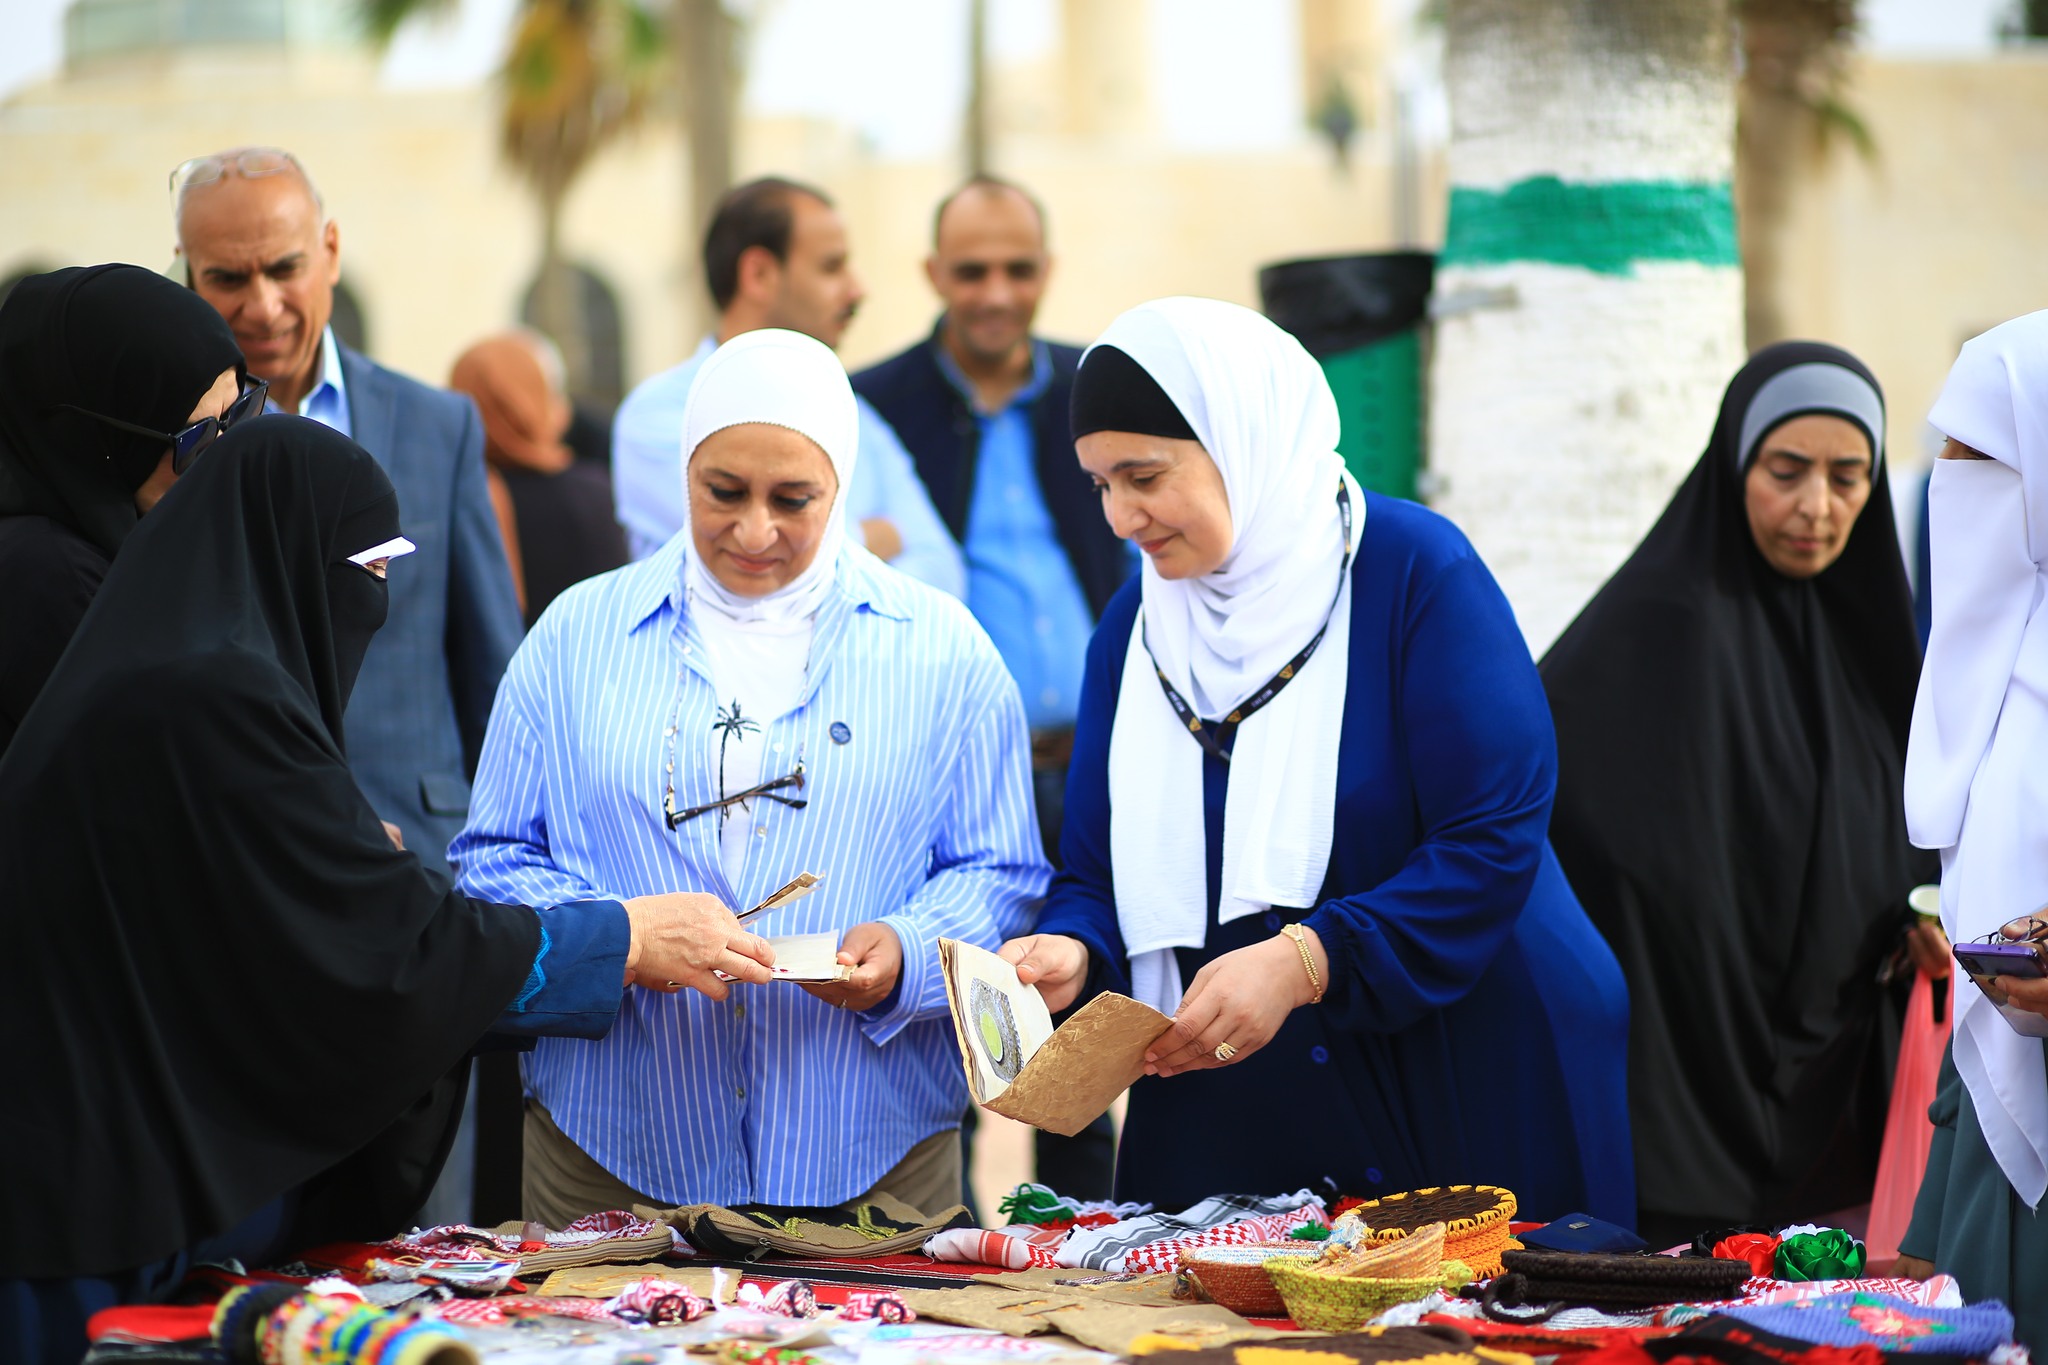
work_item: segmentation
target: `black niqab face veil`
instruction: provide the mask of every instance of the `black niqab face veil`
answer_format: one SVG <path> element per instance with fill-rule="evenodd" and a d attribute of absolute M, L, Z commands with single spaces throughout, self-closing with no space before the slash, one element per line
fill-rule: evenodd
<path fill-rule="evenodd" d="M 60 270 L 23 279 L 0 306 L 0 514 L 36 513 L 60 522 L 112 557 L 139 519 L 132 498 L 165 453 L 167 443 L 157 443 L 66 409 L 64 404 L 167 434 L 184 427 L 196 404 L 224 370 L 244 371 L 243 357 L 229 327 L 213 307 L 191 290 L 137 265 L 113 264 Z"/>
<path fill-rule="evenodd" d="M 1730 383 L 1708 447 L 1642 545 L 1589 604 L 1540 665 L 1557 730 L 1560 769 L 1551 840 L 1575 891 L 1620 958 L 1632 992 L 1631 1089 L 1642 1210 L 1710 1225 L 1795 1221 L 1867 1200 L 1885 1117 L 1896 1017 L 1874 980 L 1905 916 L 1904 897 L 1934 869 L 1907 841 L 1902 810 L 1903 760 L 1920 659 L 1890 496 L 1881 468 L 1841 556 L 1818 576 L 1793 580 L 1773 570 L 1754 543 L 1745 508 L 1744 472 L 1768 429 L 1807 411 L 1844 416 L 1872 432 L 1881 462 L 1882 404 L 1869 371 L 1845 351 L 1814 343 L 1787 343 L 1758 352 Z"/>
<path fill-rule="evenodd" d="M 415 1210 L 440 1161 L 433 1142 L 401 1168 L 379 1167 L 345 1198 L 329 1187 L 397 1130 L 418 1119 L 428 1094 L 454 1096 L 450 1073 L 522 987 L 539 943 L 538 919 L 526 909 L 472 903 L 391 843 L 349 770 L 341 749 L 341 713 L 386 599 L 383 583 L 348 559 L 399 535 L 398 505 L 389 480 L 365 450 L 311 420 L 273 415 L 239 425 L 220 439 L 135 530 L 0 766 L 0 928 L 0 1037 L 23 1040 L 0 1117 L 0 1168 L 35 1174 L 0 1182 L 0 1277 L 105 1274 L 146 1264 L 226 1229 L 287 1191 L 300 1190 L 300 1230 L 310 1241 L 387 1235 Z M 333 1214 L 309 1228 L 309 1207 Z"/>

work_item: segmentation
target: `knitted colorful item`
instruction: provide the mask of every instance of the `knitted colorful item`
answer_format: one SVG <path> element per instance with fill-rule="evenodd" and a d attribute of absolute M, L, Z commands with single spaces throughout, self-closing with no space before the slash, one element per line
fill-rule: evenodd
<path fill-rule="evenodd" d="M 1992 1300 L 1960 1308 L 1929 1308 L 1883 1294 L 1845 1293 L 1796 1303 L 1728 1308 L 1723 1316 L 1757 1329 L 1804 1342 L 1839 1347 L 1872 1346 L 1888 1354 L 1923 1354 L 1980 1359 L 2013 1340 L 2014 1319 L 2004 1305 Z M 1687 1330 L 1686 1337 L 1709 1330 L 1705 1322 Z"/>
<path fill-rule="evenodd" d="M 1273 1260 L 1265 1266 L 1293 1321 L 1301 1328 L 1322 1331 L 1348 1331 L 1360 1327 L 1396 1305 L 1424 1298 L 1439 1288 L 1454 1289 L 1473 1281 L 1472 1271 L 1459 1260 L 1444 1261 L 1433 1273 L 1409 1278 L 1369 1278 L 1329 1273 L 1288 1260 Z"/>
<path fill-rule="evenodd" d="M 1430 1276 L 1447 1258 L 1447 1224 L 1434 1223 L 1387 1241 L 1365 1239 L 1346 1245 L 1333 1240 L 1312 1267 L 1320 1272 L 1365 1278 L 1404 1279 Z"/>
<path fill-rule="evenodd" d="M 1265 1266 L 1270 1261 L 1310 1262 L 1316 1258 L 1322 1249 L 1313 1243 L 1289 1242 L 1195 1248 L 1182 1253 L 1179 1264 L 1181 1273 L 1201 1295 L 1244 1316 L 1275 1316 L 1284 1313 L 1284 1303 Z"/>
<path fill-rule="evenodd" d="M 1423 1189 L 1364 1202 L 1353 1211 L 1371 1229 L 1365 1236 L 1370 1243 L 1392 1242 L 1407 1233 L 1437 1222 L 1446 1224 L 1445 1256 L 1463 1261 L 1477 1278 L 1486 1278 L 1500 1273 L 1502 1252 L 1508 1249 L 1510 1224 L 1518 1206 L 1514 1194 L 1502 1188 L 1488 1185 L 1458 1185 Z"/>
<path fill-rule="evenodd" d="M 477 1365 L 480 1356 L 454 1328 L 409 1314 L 382 1310 L 353 1297 L 310 1295 L 288 1290 L 280 1301 L 274 1286 L 241 1286 L 224 1296 L 215 1315 L 215 1340 L 228 1360 L 242 1365 Z"/>

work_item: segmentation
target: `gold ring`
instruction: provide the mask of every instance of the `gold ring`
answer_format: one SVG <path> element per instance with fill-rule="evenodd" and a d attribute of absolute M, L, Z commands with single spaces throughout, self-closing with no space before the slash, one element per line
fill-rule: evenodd
<path fill-rule="evenodd" d="M 1226 1041 L 1215 1048 L 1213 1054 L 1217 1061 L 1227 1063 L 1238 1051 L 1233 1045 Z"/>
<path fill-rule="evenodd" d="M 679 983 L 673 980 L 671 980 L 666 983 L 668 989 L 674 990 L 679 988 Z"/>

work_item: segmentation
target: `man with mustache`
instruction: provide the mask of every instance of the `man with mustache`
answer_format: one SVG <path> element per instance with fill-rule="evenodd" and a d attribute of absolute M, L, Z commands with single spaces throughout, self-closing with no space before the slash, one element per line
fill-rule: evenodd
<path fill-rule="evenodd" d="M 1136 568 L 1135 552 L 1112 533 L 1088 480 L 1079 474 L 1068 411 L 1081 349 L 1034 337 L 1030 330 L 1051 269 L 1042 206 L 1022 187 L 984 176 L 955 190 L 938 207 L 926 275 L 946 307 L 929 337 L 854 377 L 855 390 L 881 413 L 909 449 L 921 478 L 966 558 L 968 606 L 992 638 L 1021 690 L 1033 738 L 1034 793 L 1046 854 L 1057 868 L 1063 797 L 1088 641 L 1103 607 Z M 1065 1195 L 1106 1199 L 1110 1186 L 1112 1141 L 1107 1117 L 1073 1140 L 1037 1133 L 1038 1178 Z"/>
<path fill-rule="evenodd" d="M 703 250 L 705 280 L 719 313 L 718 329 L 686 360 L 645 380 L 629 394 L 616 415 L 613 431 L 613 487 L 618 521 L 625 529 L 633 559 L 644 559 L 662 547 L 684 523 L 680 437 L 684 408 L 697 371 L 716 347 L 748 331 L 775 327 L 801 332 L 836 349 L 866 293 L 851 264 L 844 222 L 822 191 L 773 176 L 735 187 L 722 199 L 708 228 Z M 862 402 L 859 453 L 845 503 L 849 532 L 892 566 L 958 597 L 965 589 L 959 553 L 913 471 L 908 456 L 885 420 Z"/>
<path fill-rule="evenodd" d="M 447 874 L 446 848 L 466 822 L 473 776 L 499 681 L 523 633 L 518 603 L 485 480 L 482 422 L 472 401 L 402 376 L 339 344 L 330 325 L 340 268 L 339 232 L 305 169 L 288 151 L 261 147 L 234 149 L 185 162 L 173 175 L 178 249 L 189 285 L 227 320 L 254 376 L 269 380 L 272 409 L 321 422 L 366 448 L 397 487 L 404 535 L 418 548 L 389 572 L 389 619 L 371 643 L 343 721 L 350 769 L 375 810 L 428 868 Z M 470 1138 L 465 1130 L 423 1215 L 433 1222 L 468 1219 Z"/>

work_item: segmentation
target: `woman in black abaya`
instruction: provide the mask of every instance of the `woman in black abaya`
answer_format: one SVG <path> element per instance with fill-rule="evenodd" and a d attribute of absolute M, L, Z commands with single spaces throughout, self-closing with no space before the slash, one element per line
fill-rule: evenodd
<path fill-rule="evenodd" d="M 1550 836 L 1573 888 L 1620 958 L 1631 991 L 1630 1084 L 1643 1234 L 1659 1247 L 1730 1224 L 1798 1222 L 1869 1201 L 1883 1127 L 1899 1019 L 1878 976 L 1910 918 L 1905 897 L 1937 868 L 1907 841 L 1902 810 L 1903 758 L 1920 657 L 1883 466 L 1883 401 L 1874 377 L 1850 354 L 1818 343 L 1784 343 L 1759 352 L 1730 382 L 1708 448 L 1642 545 L 1581 614 L 1540 665 L 1558 734 L 1559 783 Z"/>
<path fill-rule="evenodd" d="M 9 1099 L 0 1121 L 0 1357 L 76 1361 L 86 1312 L 167 1291 L 190 1259 L 236 1256 L 252 1261 L 333 1238 L 391 1236 L 420 1204 L 451 1138 L 469 1050 L 487 1032 L 602 1036 L 633 978 L 725 995 L 710 969 L 764 982 L 772 955 L 711 898 L 668 896 L 533 909 L 471 901 L 390 842 L 343 759 L 342 715 L 366 648 L 385 615 L 384 557 L 405 552 L 393 486 L 362 448 L 310 420 L 268 416 L 223 436 L 132 536 L 0 768 L 0 1036 L 11 1041 Z"/>
<path fill-rule="evenodd" d="M 0 306 L 0 584 L 0 753 L 4 751 L 84 614 L 121 544 L 225 416 L 229 422 L 262 408 L 261 390 L 244 391 L 244 360 L 228 325 L 211 305 L 187 288 L 139 266 L 114 264 L 55 271 L 21 280 Z"/>

